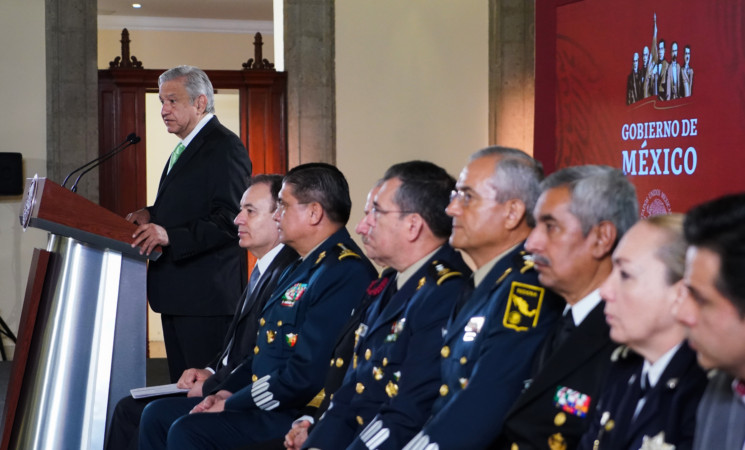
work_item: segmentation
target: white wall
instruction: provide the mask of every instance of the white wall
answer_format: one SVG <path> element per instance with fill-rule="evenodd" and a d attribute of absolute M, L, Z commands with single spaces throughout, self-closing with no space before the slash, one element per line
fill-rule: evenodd
<path fill-rule="evenodd" d="M 487 144 L 488 3 L 481 0 L 345 0 L 336 4 L 337 161 L 349 179 L 355 208 L 350 229 L 360 217 L 363 200 L 369 186 L 393 163 L 417 158 L 435 161 L 456 176 L 469 153 Z M 26 176 L 46 175 L 46 115 L 44 25 L 44 3 L 39 1 L 5 0 L 0 3 L 0 78 L 7 113 L 0 123 L 1 151 L 23 152 Z M 131 54 L 143 61 L 146 68 L 164 68 L 185 63 L 211 69 L 232 69 L 253 55 L 252 34 L 161 32 L 130 29 Z M 46 234 L 37 230 L 21 231 L 18 220 L 20 197 L 1 197 L 0 203 L 0 314 L 16 332 L 33 247 L 45 247 Z M 111 60 L 120 53 L 119 30 L 99 30 L 99 67 L 106 68 Z M 265 33 L 264 56 L 273 60 L 272 37 Z"/>
<path fill-rule="evenodd" d="M 350 184 L 354 209 L 351 220 L 352 227 L 362 216 L 364 198 L 370 186 L 394 163 L 415 159 L 429 160 L 443 166 L 456 178 L 469 154 L 488 144 L 488 2 L 481 0 L 349 0 L 336 3 L 336 65 L 337 165 L 347 176 Z"/>
<path fill-rule="evenodd" d="M 8 0 L 0 2 L 0 84 L 0 94 L 5 104 L 3 117 L 0 121 L 0 152 L 19 152 L 23 154 L 24 177 L 32 177 L 36 172 L 41 176 L 46 176 L 46 89 L 45 66 L 45 9 L 43 1 Z M 18 219 L 21 208 L 21 196 L 0 196 L 0 314 L 13 332 L 17 332 L 32 254 L 34 247 L 46 248 L 46 233 L 39 230 L 30 229 L 24 233 Z M 5 340 L 6 349 L 12 354 L 13 344 Z"/>

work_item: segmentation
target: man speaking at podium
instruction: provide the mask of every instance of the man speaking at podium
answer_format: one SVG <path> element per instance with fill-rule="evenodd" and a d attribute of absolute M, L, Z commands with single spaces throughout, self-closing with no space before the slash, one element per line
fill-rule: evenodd
<path fill-rule="evenodd" d="M 205 367 L 219 351 L 246 282 L 246 252 L 237 245 L 236 228 L 232 221 L 238 212 L 237 206 L 251 174 L 251 164 L 247 151 L 238 137 L 222 125 L 214 115 L 214 98 L 212 85 L 206 74 L 196 67 L 180 66 L 168 70 L 159 76 L 159 98 L 162 104 L 161 115 L 168 131 L 181 139 L 163 170 L 154 204 L 129 214 L 127 220 L 139 225 L 134 234 L 132 246 L 141 246 L 141 253 L 149 254 L 157 245 L 162 246 L 162 256 L 156 261 L 151 261 L 148 268 L 147 293 L 152 310 L 160 313 L 171 381 L 175 383 L 186 368 Z"/>

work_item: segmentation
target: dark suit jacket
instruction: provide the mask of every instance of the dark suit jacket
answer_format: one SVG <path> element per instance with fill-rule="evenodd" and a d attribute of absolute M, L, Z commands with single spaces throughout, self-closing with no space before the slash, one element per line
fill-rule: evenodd
<path fill-rule="evenodd" d="M 619 358 L 613 363 L 591 427 L 582 438 L 579 449 L 588 450 L 595 448 L 604 450 L 619 449 L 637 449 L 641 447 L 644 436 L 651 438 L 663 431 L 666 443 L 675 445 L 676 450 L 692 449 L 695 424 L 695 416 L 697 407 L 707 383 L 705 372 L 697 364 L 695 352 L 684 342 L 674 355 L 655 386 L 647 393 L 645 402 L 636 419 L 632 420 L 641 394 L 637 381 L 641 375 L 644 358 L 631 352 L 620 352 Z M 597 440 L 599 447 L 593 447 Z"/>
<path fill-rule="evenodd" d="M 740 397 L 734 393 L 732 387 L 733 377 L 723 372 L 719 372 L 712 377 L 700 402 L 697 412 L 697 423 L 695 433 L 694 450 L 703 450 L 719 449 L 726 450 L 741 450 L 745 437 L 745 405 Z"/>
<path fill-rule="evenodd" d="M 224 341 L 222 351 L 209 366 L 216 372 L 204 382 L 203 389 L 204 396 L 210 394 L 232 371 L 247 355 L 251 354 L 256 343 L 256 336 L 258 328 L 258 312 L 262 310 L 267 299 L 276 288 L 280 277 L 284 273 L 285 269 L 299 258 L 297 252 L 288 246 L 284 246 L 275 257 L 262 275 L 242 312 L 240 302 L 236 310 L 234 317 Z M 222 360 L 229 344 L 231 346 L 228 356 L 227 365 L 223 365 Z M 241 297 L 241 303 L 245 298 L 246 292 Z"/>
<path fill-rule="evenodd" d="M 237 232 L 233 221 L 238 211 L 240 199 L 251 174 L 251 164 L 247 151 L 237 136 L 222 125 L 214 116 L 191 141 L 168 174 L 165 166 L 154 205 L 148 208 L 152 222 L 165 228 L 171 244 L 163 248 L 163 255 L 156 261 L 151 261 L 148 270 L 148 298 L 154 311 L 172 315 L 194 315 L 199 316 L 232 315 L 246 283 L 246 251 L 237 245 Z"/>
<path fill-rule="evenodd" d="M 484 448 L 499 434 L 504 417 L 522 390 L 525 380 L 530 378 L 532 358 L 560 315 L 565 303 L 563 299 L 539 284 L 537 272 L 524 259 L 525 251 L 523 245 L 519 245 L 495 264 L 456 316 L 450 319 L 444 340 L 441 362 L 442 383 L 446 388 L 433 406 L 433 415 L 410 446 L 414 449 L 423 444 L 437 443 L 440 448 Z"/>
<path fill-rule="evenodd" d="M 507 415 L 499 441 L 498 448 L 511 449 L 514 442 L 521 449 L 550 449 L 549 440 L 560 445 L 564 441 L 567 449 L 575 448 L 581 436 L 589 426 L 603 387 L 610 362 L 610 358 L 614 345 L 609 337 L 609 329 L 604 316 L 604 304 L 602 300 L 546 362 L 544 367 L 535 375 L 529 386 L 519 397 Z"/>

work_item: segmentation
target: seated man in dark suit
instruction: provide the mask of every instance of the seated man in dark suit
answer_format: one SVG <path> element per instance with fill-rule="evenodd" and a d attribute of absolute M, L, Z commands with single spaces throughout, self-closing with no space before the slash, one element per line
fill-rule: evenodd
<path fill-rule="evenodd" d="M 241 445 L 265 441 L 283 436 L 301 409 L 321 391 L 336 338 L 377 273 L 345 229 L 351 207 L 347 182 L 342 173 L 331 165 L 320 163 L 303 164 L 290 170 L 284 179 L 275 219 L 278 223 L 281 241 L 296 250 L 302 259 L 283 278 L 260 313 L 257 343 L 253 351 L 217 388 L 217 393 L 203 398 L 178 398 L 164 399 L 151 403 L 143 413 L 140 431 L 140 448 L 145 449 L 168 447 L 182 449 L 232 448 Z"/>
<path fill-rule="evenodd" d="M 689 342 L 696 351 L 699 364 L 706 369 L 717 369 L 721 371 L 711 378 L 697 410 L 693 450 L 721 449 L 726 450 L 741 450 L 745 442 L 745 335 L 745 285 L 742 280 L 745 269 L 745 194 L 741 193 L 719 198 L 691 209 L 685 217 L 684 231 L 688 246 L 684 281 L 687 290 L 675 317 L 687 328 Z"/>
<path fill-rule="evenodd" d="M 610 339 L 599 288 L 611 272 L 613 251 L 619 239 L 637 221 L 638 211 L 635 189 L 620 170 L 605 166 L 587 166 L 567 167 L 554 173 L 541 182 L 542 191 L 534 210 L 536 225 L 526 241 L 525 248 L 532 253 L 541 284 L 562 296 L 567 303 L 564 315 L 538 351 L 531 381 L 527 379 L 525 389 L 505 417 L 498 447 L 502 449 L 526 449 L 574 448 L 591 422 L 610 362 L 610 355 L 615 346 Z"/>
<path fill-rule="evenodd" d="M 238 226 L 239 245 L 251 252 L 258 260 L 252 272 L 251 282 L 242 296 L 220 353 L 206 368 L 192 368 L 185 370 L 178 382 L 179 387 L 190 389 L 188 396 L 201 396 L 206 393 L 211 393 L 254 348 L 258 321 L 257 314 L 262 309 L 267 298 L 276 287 L 279 277 L 289 265 L 297 259 L 297 252 L 279 242 L 279 233 L 273 218 L 282 181 L 282 175 L 259 175 L 251 178 L 249 187 L 243 195 L 240 205 L 240 211 L 234 220 Z M 136 399 L 125 397 L 117 405 L 110 425 L 106 449 L 136 449 L 138 428 L 142 411 L 148 403 L 159 397 Z M 224 270 L 240 270 L 227 266 Z"/>

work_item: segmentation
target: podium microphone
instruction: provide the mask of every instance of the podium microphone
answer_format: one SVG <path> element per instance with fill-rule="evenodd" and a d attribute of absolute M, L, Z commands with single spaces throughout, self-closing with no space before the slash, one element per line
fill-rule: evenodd
<path fill-rule="evenodd" d="M 81 169 L 88 165 L 93 164 L 85 170 L 79 175 L 70 189 L 72 192 L 76 192 L 78 184 L 81 179 L 84 175 L 124 150 L 130 146 L 140 142 L 141 138 L 134 133 L 130 133 L 127 137 L 127 140 L 108 153 L 92 161 L 81 168 Z"/>
<path fill-rule="evenodd" d="M 136 136 L 136 133 L 130 133 L 123 142 L 116 146 L 116 147 L 106 154 L 86 163 L 82 166 L 74 170 L 67 175 L 61 185 L 64 188 L 68 180 L 73 174 L 78 172 L 82 170 L 99 161 L 107 159 L 115 154 L 127 146 L 139 142 L 140 138 Z M 138 142 L 131 142 L 136 139 Z"/>

